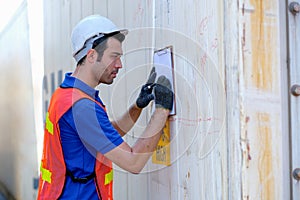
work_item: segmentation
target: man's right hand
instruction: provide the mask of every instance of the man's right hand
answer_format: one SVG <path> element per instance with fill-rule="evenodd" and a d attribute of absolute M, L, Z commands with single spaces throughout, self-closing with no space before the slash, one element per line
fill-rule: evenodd
<path fill-rule="evenodd" d="M 174 93 L 173 95 L 171 84 L 169 80 L 163 75 L 159 77 L 154 88 L 156 109 L 157 108 L 163 108 L 167 109 L 171 111 L 173 106 L 173 99 Z"/>
<path fill-rule="evenodd" d="M 154 81 L 155 81 L 156 76 L 155 67 L 153 67 L 151 71 L 148 79 L 146 84 L 142 86 L 142 88 L 138 98 L 137 97 L 136 103 L 137 107 L 142 108 L 146 107 L 150 102 L 151 101 L 154 99 L 154 95 L 152 94 L 152 90 L 155 85 Z"/>

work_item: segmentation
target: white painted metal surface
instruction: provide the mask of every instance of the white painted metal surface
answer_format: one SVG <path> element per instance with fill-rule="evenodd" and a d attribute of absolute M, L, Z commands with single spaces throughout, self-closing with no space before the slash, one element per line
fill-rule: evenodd
<path fill-rule="evenodd" d="M 280 0 L 54 0 L 44 1 L 44 72 L 43 90 L 43 113 L 47 108 L 53 90 L 61 83 L 64 73 L 74 69 L 75 66 L 71 53 L 70 34 L 73 26 L 83 17 L 95 13 L 110 17 L 118 26 L 128 28 L 130 31 L 124 43 L 124 66 L 112 86 L 99 86 L 101 97 L 107 106 L 110 118 L 118 117 L 136 100 L 140 87 L 145 81 L 152 66 L 153 51 L 173 44 L 175 66 L 176 115 L 171 118 L 171 166 L 157 165 L 150 161 L 140 175 L 129 174 L 116 167 L 114 182 L 115 199 L 288 199 L 293 196 L 295 200 L 299 196 L 299 182 L 290 180 L 289 147 L 292 153 L 291 167 L 299 167 L 299 97 L 290 96 L 292 146 L 289 146 L 287 79 L 291 85 L 299 80 L 299 15 L 288 14 L 289 45 L 286 44 L 286 3 Z M 21 125 L 17 129 L 8 125 L 6 114 L 0 117 L 3 119 L 1 126 L 8 130 L 1 134 L 1 168 L 0 177 L 18 198 L 29 193 L 16 182 L 26 185 L 21 169 L 32 172 L 26 175 L 31 177 L 30 181 L 36 176 L 38 159 L 33 134 L 42 125 L 42 121 L 34 121 L 40 125 L 36 126 L 32 123 L 36 118 L 32 115 L 40 112 L 34 106 L 32 102 L 39 102 L 31 87 L 25 84 L 14 86 L 30 92 L 30 96 L 26 96 L 26 116 L 16 115 Z M 22 21 L 7 29 L 7 34 L 0 35 L 1 57 L 4 62 L 9 58 L 7 44 L 9 40 L 11 47 L 22 44 L 23 52 L 10 52 L 17 55 L 19 61 L 22 61 L 22 70 L 31 66 L 29 54 L 33 52 L 26 41 L 27 16 L 22 16 Z M 134 143 L 149 119 L 151 108 L 143 111 L 141 118 L 125 139 L 131 144 Z M 19 70 L 27 79 L 26 83 L 30 83 L 35 75 L 16 69 L 11 77 L 19 77 Z M 287 45 L 290 53 L 290 76 L 287 78 L 286 63 Z M 19 44 L 11 45 L 11 37 L 23 38 Z M 6 102 L 2 106 L 4 110 L 9 108 L 10 102 L 3 97 L 1 100 Z M 9 180 L 3 174 L 9 172 L 10 176 L 15 171 L 15 179 Z M 1 67 L 8 71 L 11 70 L 9 62 Z M 293 194 L 290 194 L 289 182 L 292 182 Z M 24 31 L 16 31 L 20 24 Z M 43 133 L 36 133 L 40 141 Z M 31 68 L 38 74 L 37 68 Z M 29 153 L 31 160 L 26 160 Z M 23 140 L 15 141 L 15 137 Z M 12 159 L 6 159 L 8 154 Z M 11 131 L 10 135 L 4 133 Z"/>
<path fill-rule="evenodd" d="M 226 1 L 224 4 L 224 13 L 228 13 L 224 17 L 224 27 L 227 27 L 224 30 L 224 52 L 226 71 L 225 70 L 226 78 L 226 114 L 226 126 L 227 150 L 228 154 L 227 158 L 228 180 L 228 195 L 227 199 L 242 199 L 242 176 L 241 178 L 242 170 L 242 159 L 240 137 L 241 126 L 240 119 L 241 114 L 240 111 L 240 91 L 239 82 L 240 74 L 239 72 L 241 60 L 240 59 L 240 47 L 239 28 L 239 21 L 238 23 L 239 15 L 239 5 L 231 1 Z"/>
<path fill-rule="evenodd" d="M 245 1 L 240 1 L 239 7 L 240 17 L 239 25 L 240 33 L 240 56 L 241 61 L 239 69 L 239 92 L 241 134 L 242 166 L 242 198 L 247 199 L 283 199 L 286 197 L 282 185 L 284 177 L 282 173 L 283 163 L 283 157 L 288 156 L 288 152 L 282 152 L 283 146 L 282 141 L 288 138 L 283 136 L 282 121 L 282 105 L 281 88 L 282 84 L 280 66 L 281 61 L 280 52 L 280 28 L 279 1 L 274 0 L 260 1 L 247 0 Z"/>

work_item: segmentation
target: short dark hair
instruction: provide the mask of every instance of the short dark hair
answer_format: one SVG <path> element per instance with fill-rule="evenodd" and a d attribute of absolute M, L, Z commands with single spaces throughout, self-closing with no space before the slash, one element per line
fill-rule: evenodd
<path fill-rule="evenodd" d="M 98 59 L 101 60 L 104 52 L 107 48 L 107 42 L 108 38 L 112 37 L 116 39 L 122 43 L 124 41 L 125 37 L 126 36 L 119 31 L 116 32 L 112 32 L 114 33 L 107 34 L 100 38 L 94 41 L 92 48 L 96 50 L 98 54 Z M 82 59 L 78 61 L 77 65 L 82 65 L 86 58 L 86 54 Z"/>

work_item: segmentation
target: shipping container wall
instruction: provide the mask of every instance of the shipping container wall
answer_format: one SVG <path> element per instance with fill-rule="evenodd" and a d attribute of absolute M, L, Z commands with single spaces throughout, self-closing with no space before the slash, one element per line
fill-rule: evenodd
<path fill-rule="evenodd" d="M 284 114 L 282 94 L 285 86 L 282 80 L 282 69 L 285 62 L 282 52 L 287 49 L 280 49 L 285 28 L 284 23 L 280 23 L 280 18 L 286 14 L 278 0 L 259 1 L 245 0 L 234 1 L 230 0 L 219 1 L 215 0 L 145 0 L 121 1 L 113 0 L 107 1 L 91 0 L 44 1 L 45 25 L 45 72 L 43 86 L 43 111 L 47 109 L 52 92 L 61 82 L 66 71 L 74 70 L 75 64 L 72 58 L 70 36 L 72 28 L 80 19 L 90 14 L 100 14 L 113 20 L 118 26 L 128 28 L 129 32 L 124 44 L 123 68 L 112 86 L 99 85 L 100 95 L 107 107 L 109 116 L 113 118 L 120 116 L 135 100 L 141 86 L 145 82 L 153 64 L 153 51 L 172 45 L 174 60 L 174 77 L 176 108 L 176 115 L 170 118 L 170 156 L 171 165 L 155 164 L 151 159 L 140 175 L 129 174 L 116 167 L 115 171 L 114 186 L 115 199 L 287 199 L 289 195 L 289 176 L 285 176 L 288 167 L 284 158 L 288 158 L 288 136 L 284 135 L 288 132 L 282 120 Z M 143 111 L 141 118 L 133 129 L 125 138 L 128 143 L 133 144 L 141 133 L 149 119 L 152 109 L 148 108 Z"/>
<path fill-rule="evenodd" d="M 0 35 L 0 48 L 1 72 L 0 77 L 1 83 L 0 87 L 2 92 L 0 102 L 0 125 L 1 129 L 0 136 L 0 180 L 8 189 L 16 199 L 35 199 L 37 183 L 33 181 L 38 177 L 37 145 L 35 128 L 32 77 L 31 60 L 29 39 L 28 14 L 27 3 L 24 1 L 20 6 L 11 20 Z"/>

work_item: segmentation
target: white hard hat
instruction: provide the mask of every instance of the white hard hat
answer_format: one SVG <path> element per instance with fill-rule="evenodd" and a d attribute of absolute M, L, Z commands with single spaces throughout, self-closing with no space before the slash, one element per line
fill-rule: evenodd
<path fill-rule="evenodd" d="M 74 28 L 71 35 L 72 45 L 72 52 L 73 56 L 77 62 L 83 58 L 92 47 L 94 41 L 102 37 L 106 34 L 109 34 L 115 32 L 119 32 L 125 35 L 129 32 L 127 29 L 120 29 L 110 20 L 102 16 L 98 15 L 90 15 L 81 20 Z"/>

